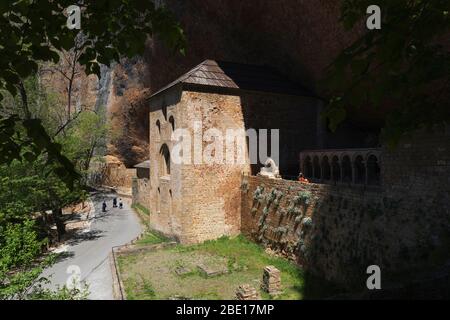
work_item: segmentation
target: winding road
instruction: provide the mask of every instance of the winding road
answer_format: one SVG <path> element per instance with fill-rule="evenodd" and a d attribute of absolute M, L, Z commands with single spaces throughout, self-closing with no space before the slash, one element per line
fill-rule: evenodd
<path fill-rule="evenodd" d="M 142 231 L 139 219 L 129 206 L 125 201 L 123 209 L 116 208 L 112 208 L 112 198 L 120 196 L 110 193 L 98 193 L 90 195 L 94 204 L 95 212 L 91 212 L 90 223 L 90 227 L 79 232 L 58 250 L 61 254 L 56 264 L 45 270 L 42 275 L 46 277 L 50 276 L 50 282 L 49 287 L 54 288 L 65 285 L 70 278 L 74 273 L 79 274 L 79 277 L 89 285 L 89 299 L 100 300 L 106 300 L 113 299 L 112 278 L 108 255 L 111 251 L 112 247 L 125 244 L 136 238 Z M 102 213 L 101 206 L 104 199 L 107 203 L 107 213 Z"/>

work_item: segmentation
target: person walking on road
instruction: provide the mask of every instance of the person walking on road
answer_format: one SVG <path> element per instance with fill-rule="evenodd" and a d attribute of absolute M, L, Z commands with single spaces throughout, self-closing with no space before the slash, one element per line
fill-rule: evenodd
<path fill-rule="evenodd" d="M 107 206 L 105 201 L 103 201 L 102 206 L 102 212 L 106 212 L 106 210 Z"/>
<path fill-rule="evenodd" d="M 119 199 L 119 209 L 123 209 L 123 206 L 122 199 Z"/>
<path fill-rule="evenodd" d="M 117 208 L 117 198 L 113 198 L 113 208 Z"/>

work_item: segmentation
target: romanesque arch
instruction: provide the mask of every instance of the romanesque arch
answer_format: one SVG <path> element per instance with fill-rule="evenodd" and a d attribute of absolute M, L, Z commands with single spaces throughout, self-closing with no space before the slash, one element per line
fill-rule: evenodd
<path fill-rule="evenodd" d="M 159 154 L 159 170 L 160 176 L 165 176 L 170 175 L 170 168 L 171 170 L 170 161 L 170 152 L 168 147 L 167 144 L 163 144 L 161 147 Z"/>
<path fill-rule="evenodd" d="M 302 165 L 302 170 L 305 176 L 313 181 L 318 183 L 323 182 L 332 182 L 336 184 L 342 183 L 360 185 L 381 185 L 381 167 L 380 163 L 381 153 L 379 149 L 373 148 L 368 148 L 364 149 L 344 149 L 314 150 L 306 151 L 300 153 L 300 158 Z"/>

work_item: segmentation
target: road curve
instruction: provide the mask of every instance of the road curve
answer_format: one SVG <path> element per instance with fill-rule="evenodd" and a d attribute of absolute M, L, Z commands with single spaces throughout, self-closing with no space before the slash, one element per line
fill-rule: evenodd
<path fill-rule="evenodd" d="M 129 206 L 125 201 L 123 209 L 116 208 L 112 208 L 112 200 L 114 197 L 121 198 L 111 193 L 97 193 L 91 195 L 95 208 L 94 216 L 90 218 L 91 220 L 90 228 L 80 232 L 66 243 L 62 248 L 63 253 L 57 263 L 44 271 L 42 275 L 46 277 L 50 276 L 50 287 L 55 289 L 58 285 L 63 286 L 74 272 L 80 272 L 80 278 L 88 284 L 90 293 L 89 299 L 100 300 L 106 300 L 113 299 L 111 267 L 110 269 L 108 256 L 111 251 L 112 247 L 125 244 L 136 238 L 142 231 L 139 219 Z M 101 206 L 104 199 L 107 203 L 107 213 L 102 213 Z"/>

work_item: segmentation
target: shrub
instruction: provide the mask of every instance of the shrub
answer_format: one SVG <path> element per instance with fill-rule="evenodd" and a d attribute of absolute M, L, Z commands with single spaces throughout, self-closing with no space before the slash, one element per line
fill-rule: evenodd
<path fill-rule="evenodd" d="M 309 205 L 311 200 L 312 196 L 311 192 L 307 191 L 300 191 L 298 195 L 298 201 L 299 201 L 305 205 Z"/>
<path fill-rule="evenodd" d="M 311 217 L 305 217 L 304 219 L 303 217 L 302 223 L 303 227 L 308 228 L 310 228 L 311 227 L 313 223 Z"/>
<path fill-rule="evenodd" d="M 264 187 L 262 186 L 258 186 L 254 192 L 253 195 L 253 199 L 256 201 L 260 201 L 262 198 L 263 197 L 262 194 L 264 190 Z"/>

